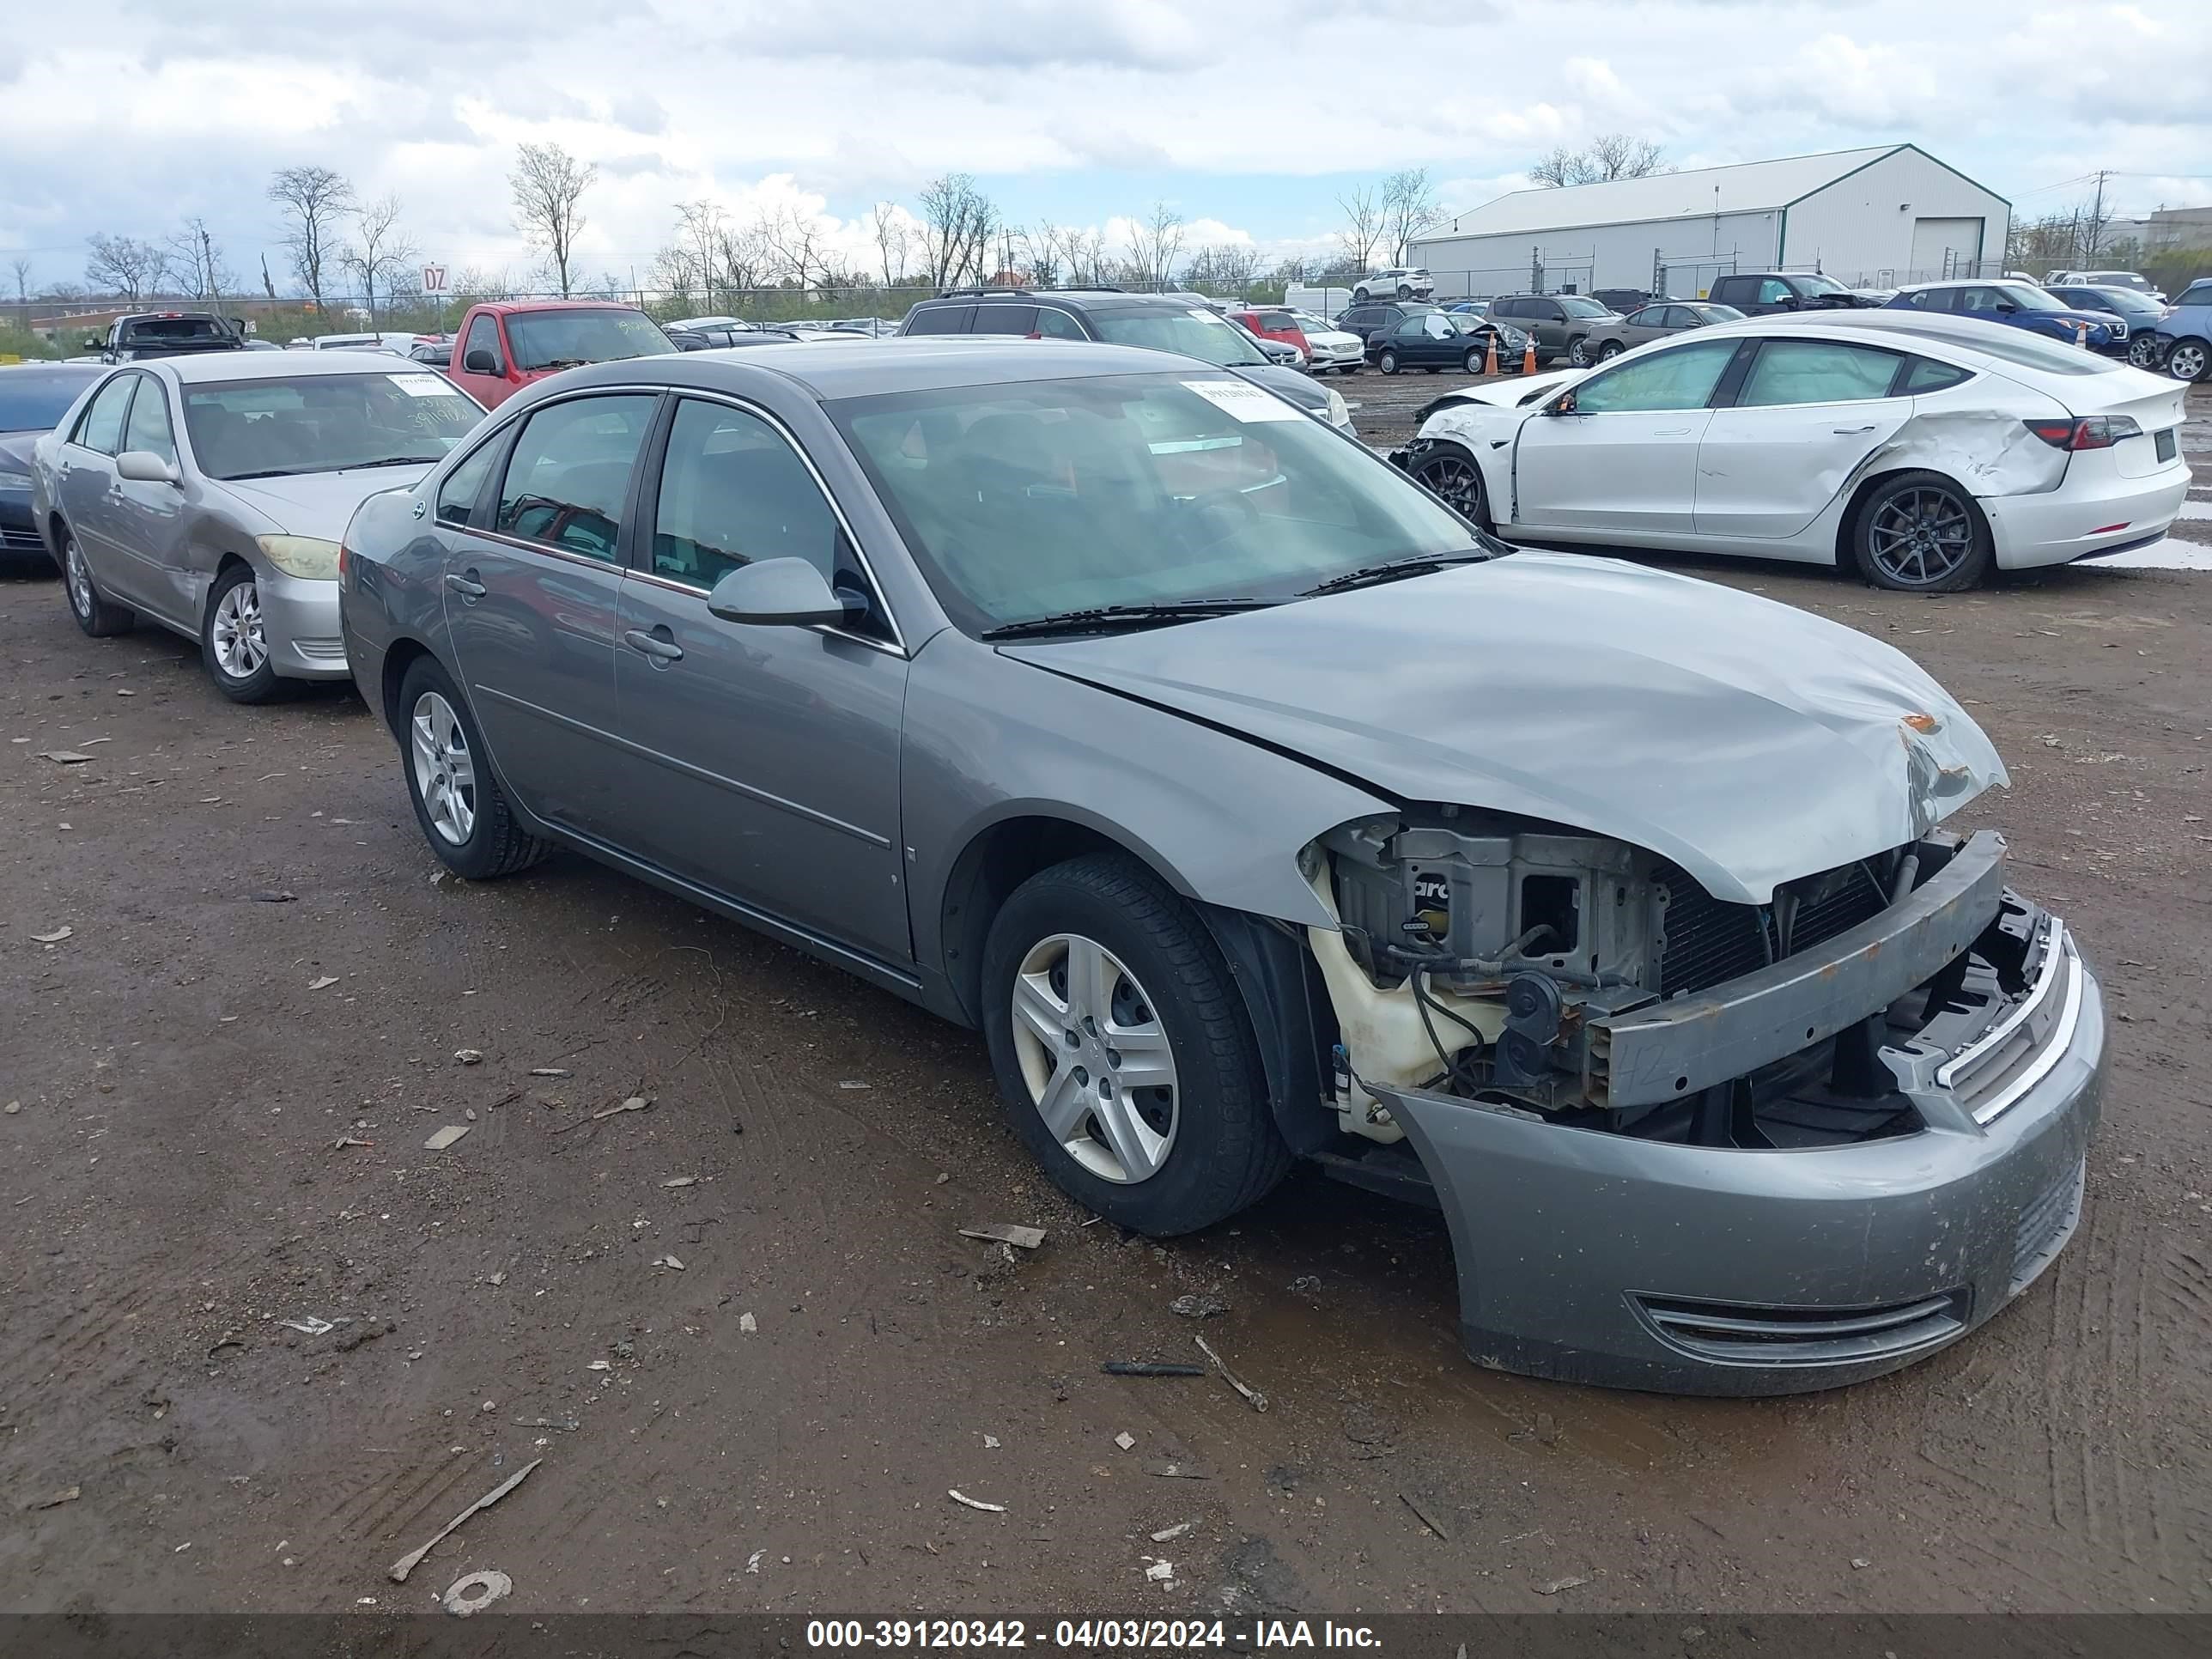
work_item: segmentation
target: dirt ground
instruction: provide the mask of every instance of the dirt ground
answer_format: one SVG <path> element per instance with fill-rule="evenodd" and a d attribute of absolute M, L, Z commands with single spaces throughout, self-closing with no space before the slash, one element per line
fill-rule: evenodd
<path fill-rule="evenodd" d="M 2075 927 L 2112 995 L 2115 1064 L 2081 1231 L 2033 1291 L 1969 1340 L 1889 1380 L 1810 1398 L 1742 1403 L 1602 1393 L 1479 1372 L 1456 1348 L 1449 1251 L 1437 1219 L 1301 1174 L 1236 1224 L 1162 1247 L 1094 1224 L 1043 1183 L 1000 1120 L 979 1042 L 836 973 L 574 856 L 498 884 L 442 882 L 409 813 L 393 744 L 348 690 L 251 710 L 220 700 L 186 644 L 159 632 L 86 640 L 51 579 L 0 581 L 0 832 L 7 848 L 0 966 L 0 1605 L 13 1610 L 422 1609 L 464 1571 L 510 1573 L 516 1611 L 1012 1612 L 2212 1609 L 2212 579 L 2173 570 L 2074 568 L 1940 601 L 1889 596 L 1818 573 L 1711 562 L 1693 568 L 1892 639 L 1965 697 L 2008 757 L 2014 785 L 1967 815 L 2011 834 L 2019 878 Z M 1204 1334 L 1272 1406 L 1259 1415 L 1220 1381 L 1103 1376 L 1107 1358 L 1196 1358 L 1182 1293 L 1225 1298 Z M 1346 382 L 1379 442 L 1453 377 Z M 386 1569 L 534 1459 L 530 1478 L 395 1585 Z M 2212 541 L 2212 404 L 2200 399 L 2185 437 L 2204 480 L 2182 538 Z M 1012 1260 L 956 1230 L 992 1221 L 1044 1227 L 1044 1246 Z"/>

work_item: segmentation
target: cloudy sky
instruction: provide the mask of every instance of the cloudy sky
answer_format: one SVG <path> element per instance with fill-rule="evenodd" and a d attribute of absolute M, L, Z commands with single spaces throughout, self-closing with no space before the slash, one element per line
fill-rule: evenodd
<path fill-rule="evenodd" d="M 713 196 L 740 215 L 757 205 L 799 205 L 860 248 L 860 218 L 948 168 L 972 172 L 1013 222 L 1106 227 L 1164 198 L 1194 225 L 1193 240 L 1250 240 L 1267 254 L 1328 246 L 1345 188 L 1401 166 L 1427 165 L 1447 210 L 1464 210 L 1519 184 L 1529 161 L 1554 145 L 1618 130 L 1652 137 L 1683 167 L 1909 139 L 2011 199 L 2023 217 L 2069 204 L 2090 170 L 2110 167 L 2120 210 L 2212 203 L 2212 6 L 2024 1 L 2000 10 L 1918 0 L 1642 0 L 1642 3 L 1283 0 L 1250 9 L 1145 0 L 933 0 L 922 7 L 827 0 L 396 0 L 341 8 L 307 0 L 86 0 L 37 14 L 19 0 L 0 61 L 0 263 L 27 258 L 33 283 L 82 279 L 84 238 L 97 232 L 155 238 L 202 216 L 240 270 L 252 273 L 277 228 L 262 192 L 272 167 L 315 161 L 346 172 L 364 197 L 395 191 L 424 256 L 521 276 L 533 263 L 513 229 L 504 178 L 518 141 L 552 140 L 599 165 L 582 253 L 587 270 L 641 271 L 670 235 L 676 203 Z"/>

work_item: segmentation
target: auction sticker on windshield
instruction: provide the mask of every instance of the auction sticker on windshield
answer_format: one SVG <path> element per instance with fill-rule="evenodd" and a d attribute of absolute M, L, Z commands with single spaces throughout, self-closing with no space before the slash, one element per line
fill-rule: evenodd
<path fill-rule="evenodd" d="M 453 390 L 440 376 L 426 373 L 392 374 L 386 378 L 408 395 L 417 398 L 434 398 L 449 395 Z"/>
<path fill-rule="evenodd" d="M 1239 380 L 1184 380 L 1182 385 L 1238 420 L 1247 423 L 1275 421 L 1297 421 L 1305 417 L 1298 409 L 1258 386 Z"/>

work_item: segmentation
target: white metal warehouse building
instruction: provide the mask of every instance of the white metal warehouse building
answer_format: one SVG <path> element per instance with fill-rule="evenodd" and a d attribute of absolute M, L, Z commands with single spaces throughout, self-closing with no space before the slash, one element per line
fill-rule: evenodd
<path fill-rule="evenodd" d="M 1410 258 L 1432 273 L 1439 297 L 1479 297 L 1511 292 L 1638 289 L 1681 298 L 1702 297 L 1715 276 L 1738 270 L 1818 270 L 1850 286 L 1888 286 L 1954 276 L 1995 275 L 2002 267 L 2010 221 L 2009 203 L 1909 143 L 1559 188 L 1533 188 L 1511 193 L 1465 213 L 1411 245 Z"/>

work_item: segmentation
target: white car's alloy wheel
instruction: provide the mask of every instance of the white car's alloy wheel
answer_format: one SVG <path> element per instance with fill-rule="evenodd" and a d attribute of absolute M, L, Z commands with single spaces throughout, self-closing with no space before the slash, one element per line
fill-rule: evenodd
<path fill-rule="evenodd" d="M 216 659 L 223 673 L 235 679 L 246 679 L 257 672 L 267 660 L 269 654 L 256 583 L 246 580 L 231 587 L 218 601 L 210 631 Z"/>
<path fill-rule="evenodd" d="M 1140 1182 L 1158 1173 L 1174 1147 L 1179 1117 L 1178 1076 L 1170 1039 L 1147 994 L 1125 965 L 1097 941 L 1079 934 L 1060 933 L 1042 939 L 1026 953 L 1013 979 L 1012 1036 L 1030 1097 L 1054 1141 L 1089 1173 L 1122 1185 Z"/>
<path fill-rule="evenodd" d="M 465 844 L 474 831 L 477 808 L 477 775 L 466 738 L 451 706 L 441 695 L 431 690 L 417 697 L 410 719 L 410 753 L 415 783 L 434 832 L 455 848 Z"/>

